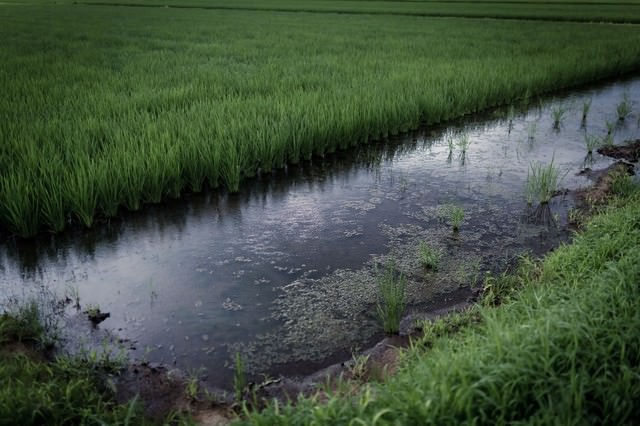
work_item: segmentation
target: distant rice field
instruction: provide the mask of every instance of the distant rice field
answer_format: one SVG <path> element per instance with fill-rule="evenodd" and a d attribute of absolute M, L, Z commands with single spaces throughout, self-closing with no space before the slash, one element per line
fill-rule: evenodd
<path fill-rule="evenodd" d="M 570 23 L 517 20 L 485 20 L 384 15 L 104 6 L 26 2 L 26 7 L 0 6 L 0 118 L 0 230 L 27 238 L 43 231 L 59 232 L 74 222 L 90 227 L 95 221 L 116 216 L 121 208 L 131 210 L 189 191 L 199 191 L 206 185 L 238 191 L 241 179 L 369 141 L 515 100 L 637 70 L 640 65 L 640 33 L 635 25 Z M 371 5 L 374 1 L 335 2 Z M 298 4 L 332 3 L 312 0 Z M 391 8 L 396 2 L 376 2 Z"/>

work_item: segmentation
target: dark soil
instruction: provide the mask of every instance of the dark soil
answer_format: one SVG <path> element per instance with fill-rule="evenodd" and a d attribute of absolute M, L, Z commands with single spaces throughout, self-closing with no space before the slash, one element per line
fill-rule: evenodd
<path fill-rule="evenodd" d="M 616 146 L 607 146 L 598 148 L 597 152 L 603 155 L 613 158 L 625 160 L 633 163 L 637 162 L 640 158 L 640 139 L 633 141 L 627 141 L 626 145 Z"/>

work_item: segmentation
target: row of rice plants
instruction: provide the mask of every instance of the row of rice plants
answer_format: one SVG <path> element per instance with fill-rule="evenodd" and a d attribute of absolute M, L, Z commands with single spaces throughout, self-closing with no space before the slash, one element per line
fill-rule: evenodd
<path fill-rule="evenodd" d="M 113 217 L 121 207 L 135 211 L 144 203 L 156 203 L 167 197 L 176 197 L 184 190 L 200 191 L 205 183 L 237 191 L 243 178 L 362 143 L 513 100 L 525 93 L 536 94 L 636 69 L 640 63 L 640 35 L 632 28 L 602 25 L 511 22 L 457 21 L 404 17 L 352 16 L 193 10 L 106 8 L 57 5 L 0 9 L 2 46 L 0 50 L 0 88 L 2 92 L 0 130 L 0 228 L 27 238 L 44 229 L 59 232 L 71 221 L 90 227 L 97 217 Z"/>

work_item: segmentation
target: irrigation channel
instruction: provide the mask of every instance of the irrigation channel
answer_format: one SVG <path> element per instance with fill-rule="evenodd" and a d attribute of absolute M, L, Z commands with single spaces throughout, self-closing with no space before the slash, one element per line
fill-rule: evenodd
<path fill-rule="evenodd" d="M 569 238 L 568 213 L 574 203 L 570 193 L 554 197 L 550 205 L 552 223 L 532 223 L 524 194 L 529 164 L 554 162 L 563 176 L 560 186 L 570 190 L 591 184 L 587 178 L 578 174 L 585 166 L 602 169 L 614 161 L 596 154 L 586 161 L 585 134 L 605 136 L 607 121 L 615 124 L 615 144 L 640 137 L 640 77 L 528 102 L 527 108 L 503 109 L 364 147 L 246 182 L 238 195 L 215 192 L 189 195 L 180 200 L 149 208 L 89 231 L 74 231 L 29 242 L 5 241 L 0 246 L 0 295 L 22 297 L 43 287 L 78 297 L 83 308 L 94 305 L 111 316 L 98 327 L 112 330 L 135 345 L 133 356 L 200 373 L 212 387 L 230 388 L 234 354 L 239 351 L 253 377 L 306 374 L 331 363 L 349 358 L 353 350 L 365 348 L 383 336 L 375 315 L 376 275 L 391 256 L 408 279 L 405 329 L 426 312 L 464 302 L 485 271 L 502 271 L 522 251 L 540 254 Z M 418 256 L 421 241 L 440 251 L 441 259 L 437 272 L 423 269 Z M 464 208 L 464 220 L 458 233 L 454 233 L 444 211 L 450 204 Z M 616 106 L 627 95 L 634 109 L 624 122 L 617 121 Z M 470 143 L 465 156 L 456 144 L 450 156 L 447 138 L 458 141 L 461 134 L 468 134 Z M 567 111 L 559 129 L 553 129 L 552 110 L 561 106 Z M 582 105 L 591 99 L 586 124 L 582 125 Z M 83 334 L 74 339 L 91 339 Z"/>

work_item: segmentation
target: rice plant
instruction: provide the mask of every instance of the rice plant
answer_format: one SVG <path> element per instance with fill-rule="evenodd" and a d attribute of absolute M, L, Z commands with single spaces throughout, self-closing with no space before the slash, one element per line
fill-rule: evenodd
<path fill-rule="evenodd" d="M 557 191 L 560 181 L 560 172 L 552 160 L 548 165 L 544 165 L 538 162 L 530 164 L 529 170 L 525 186 L 525 196 L 530 206 L 535 200 L 541 204 L 548 204 L 551 199 Z"/>
<path fill-rule="evenodd" d="M 582 117 L 581 121 L 584 125 L 585 124 L 587 120 L 587 116 L 590 110 L 592 102 L 592 101 L 591 97 L 587 100 L 583 101 L 582 108 Z"/>
<path fill-rule="evenodd" d="M 423 124 L 429 125 L 516 100 L 527 90 L 530 96 L 589 81 L 596 75 L 604 77 L 636 69 L 640 40 L 631 27 L 571 28 L 572 44 L 559 59 L 554 53 L 557 45 L 567 38 L 567 26 L 552 22 L 502 22 L 490 27 L 474 21 L 460 27 L 437 19 L 417 20 L 404 16 L 306 15 L 272 14 L 267 24 L 262 22 L 264 12 L 226 10 L 216 14 L 181 8 L 178 20 L 158 8 L 144 8 L 123 16 L 121 8 L 73 7 L 67 3 L 54 7 L 43 2 L 25 8 L 3 7 L 0 30 L 2 63 L 0 119 L 0 229 L 26 238 L 46 229 L 56 232 L 71 223 L 92 226 L 96 217 L 113 217 L 121 210 L 135 210 L 188 190 L 199 191 L 207 184 L 214 189 L 222 184 L 235 193 L 244 178 L 329 152 Z M 467 39 L 481 41 L 470 58 Z M 118 21 L 124 29 L 144 28 L 143 32 L 119 29 L 108 23 Z M 515 115 L 513 105 L 508 112 L 511 130 Z M 412 33 L 412 43 L 398 35 L 403 32 Z M 384 28 L 384 37 L 377 37 L 372 28 Z M 526 36 L 531 30 L 544 35 L 538 39 Z M 311 57 L 301 53 L 311 48 L 318 54 Z M 346 39 L 370 41 L 347 44 Z M 63 61 L 60 52 L 73 52 Z M 214 45 L 201 40 L 219 40 Z M 601 51 L 613 52 L 605 58 Z"/>
<path fill-rule="evenodd" d="M 462 223 L 463 223 L 465 213 L 463 207 L 454 203 L 449 203 L 438 206 L 438 216 L 444 220 L 448 220 L 451 225 L 454 232 L 458 232 Z"/>
<path fill-rule="evenodd" d="M 530 122 L 527 127 L 527 134 L 528 140 L 529 142 L 533 142 L 535 140 L 535 136 L 537 128 L 537 123 L 535 122 Z"/>
<path fill-rule="evenodd" d="M 559 130 L 561 127 L 565 118 L 567 111 L 565 107 L 561 105 L 557 105 L 557 106 L 552 107 L 551 111 L 552 115 L 553 128 L 557 130 Z"/>
<path fill-rule="evenodd" d="M 394 260 L 390 260 L 385 266 L 384 271 L 377 277 L 378 293 L 378 301 L 376 306 L 378 317 L 386 334 L 397 334 L 399 331 L 400 323 L 405 307 L 405 298 L 406 280 L 403 274 L 397 272 Z"/>
<path fill-rule="evenodd" d="M 632 107 L 631 102 L 629 98 L 628 92 L 624 91 L 623 98 L 616 106 L 616 110 L 617 116 L 619 121 L 623 121 L 630 115 L 632 111 Z"/>
<path fill-rule="evenodd" d="M 595 150 L 602 145 L 603 145 L 603 139 L 595 135 L 585 133 L 584 137 L 585 145 L 587 150 L 587 154 L 592 154 L 594 150 Z"/>
<path fill-rule="evenodd" d="M 244 362 L 241 357 L 239 352 L 236 352 L 235 357 L 235 365 L 233 379 L 233 386 L 235 395 L 235 399 L 237 402 L 241 401 L 247 386 L 247 382 L 246 371 L 245 367 Z"/>
<path fill-rule="evenodd" d="M 430 245 L 423 241 L 421 241 L 419 247 L 419 255 L 422 266 L 427 269 L 437 270 L 439 263 L 441 255 L 439 250 L 431 247 Z"/>

